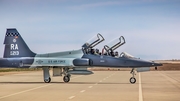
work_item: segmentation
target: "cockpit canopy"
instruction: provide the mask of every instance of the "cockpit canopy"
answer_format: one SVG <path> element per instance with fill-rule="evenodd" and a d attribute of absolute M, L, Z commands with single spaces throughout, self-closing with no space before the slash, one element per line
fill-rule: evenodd
<path fill-rule="evenodd" d="M 105 40 L 103 36 L 102 35 L 98 33 L 98 34 L 93 37 L 87 41 L 83 46 L 82 44 L 82 47 L 85 53 L 86 52 L 87 54 L 88 51 L 100 43 Z"/>
<path fill-rule="evenodd" d="M 100 43 L 105 40 L 103 36 L 102 35 L 98 33 L 98 34 L 93 37 L 86 42 L 82 47 L 87 48 L 92 48 L 99 44 Z"/>
<path fill-rule="evenodd" d="M 125 44 L 125 38 L 123 36 L 119 36 L 121 37 L 115 39 L 111 41 L 106 45 L 104 47 L 105 51 L 109 54 L 111 53 L 109 52 L 112 52 L 124 44 Z"/>
<path fill-rule="evenodd" d="M 109 55 L 115 57 L 119 57 L 118 52 L 114 52 L 114 50 L 115 50 L 124 44 L 125 44 L 125 38 L 123 36 L 119 36 L 121 37 L 115 39 L 111 41 L 106 45 L 105 44 L 104 48 L 102 52 L 102 55 Z M 100 54 L 99 51 L 99 49 L 95 49 L 97 50 L 95 51 L 94 47 L 101 43 L 101 42 L 105 40 L 103 36 L 102 35 L 98 33 L 98 34 L 93 37 L 84 44 L 82 45 L 82 49 L 85 54 L 90 54 L 88 53 L 93 54 L 97 53 L 95 54 Z M 119 56 L 122 57 L 120 56 L 124 57 L 122 56 L 126 57 L 130 57 L 132 55 L 127 55 L 125 52 Z"/>

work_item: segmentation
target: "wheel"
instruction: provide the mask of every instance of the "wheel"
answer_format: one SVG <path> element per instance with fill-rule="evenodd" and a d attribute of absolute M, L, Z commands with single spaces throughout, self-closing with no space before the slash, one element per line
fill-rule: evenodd
<path fill-rule="evenodd" d="M 70 81 L 70 77 L 68 76 L 64 76 L 63 81 L 66 83 Z"/>
<path fill-rule="evenodd" d="M 48 79 L 44 79 L 45 84 L 46 83 L 50 83 L 51 82 L 51 78 L 49 77 Z"/>
<path fill-rule="evenodd" d="M 132 77 L 131 77 L 129 81 L 130 81 L 131 84 L 134 84 L 136 82 L 136 78 Z"/>

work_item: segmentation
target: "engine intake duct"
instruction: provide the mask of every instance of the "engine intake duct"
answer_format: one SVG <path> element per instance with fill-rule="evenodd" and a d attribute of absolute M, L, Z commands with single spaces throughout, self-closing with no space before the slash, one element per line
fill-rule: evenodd
<path fill-rule="evenodd" d="M 89 66 L 90 64 L 89 59 L 85 59 L 81 58 L 82 59 L 74 59 L 73 62 L 74 66 Z"/>

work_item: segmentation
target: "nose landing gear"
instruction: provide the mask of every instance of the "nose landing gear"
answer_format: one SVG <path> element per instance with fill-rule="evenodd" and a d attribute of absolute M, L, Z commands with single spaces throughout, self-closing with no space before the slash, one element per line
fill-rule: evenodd
<path fill-rule="evenodd" d="M 136 78 L 133 76 L 136 75 L 135 72 L 134 68 L 133 68 L 130 73 L 132 74 L 132 76 L 129 81 L 130 81 L 131 85 L 132 84 L 136 83 Z"/>

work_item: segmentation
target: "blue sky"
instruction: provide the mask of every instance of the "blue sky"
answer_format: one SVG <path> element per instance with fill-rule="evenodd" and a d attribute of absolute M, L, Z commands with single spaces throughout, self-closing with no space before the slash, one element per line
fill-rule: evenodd
<path fill-rule="evenodd" d="M 110 0 L 91 0 L 87 1 L 83 0 L 20 0 L 0 0 L 0 44 L 0 48 L 0 57 L 4 56 L 3 55 L 4 47 L 3 43 L 6 30 L 6 28 L 16 28 L 24 39 L 32 51 L 39 53 L 55 52 L 60 51 L 79 49 L 86 41 L 98 33 L 100 33 L 104 36 L 105 40 L 104 42 L 97 46 L 97 48 L 101 48 L 110 41 L 117 37 L 124 36 L 126 40 L 126 44 L 119 48 L 118 51 L 121 52 L 125 51 L 134 56 L 139 57 L 143 59 L 148 59 L 152 60 L 157 59 L 180 59 L 180 0 Z"/>

